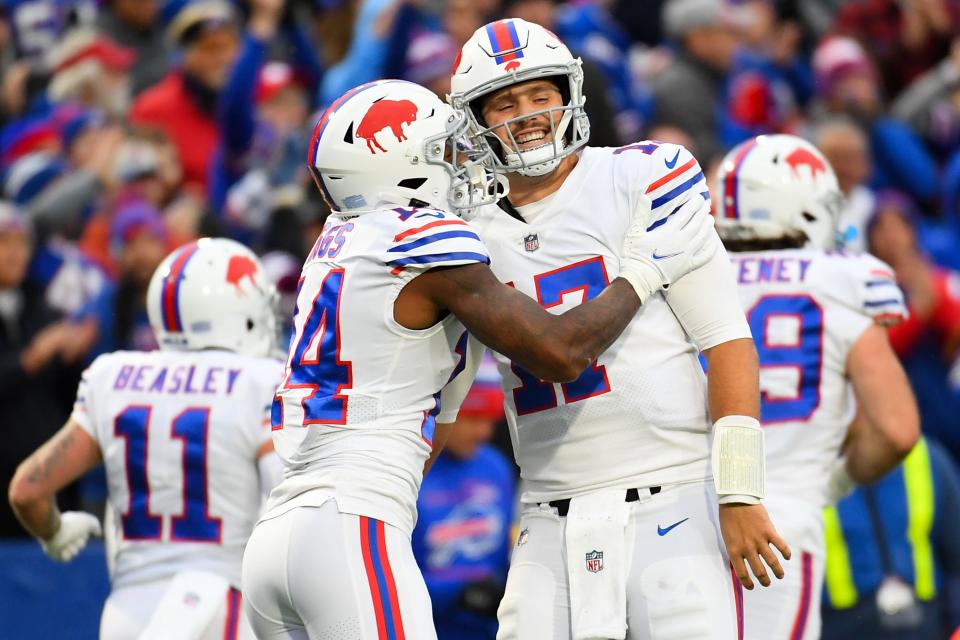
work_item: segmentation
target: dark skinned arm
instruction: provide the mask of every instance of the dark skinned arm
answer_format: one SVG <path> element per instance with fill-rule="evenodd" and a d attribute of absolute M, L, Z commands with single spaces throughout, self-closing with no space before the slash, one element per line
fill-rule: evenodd
<path fill-rule="evenodd" d="M 402 291 L 395 308 L 397 321 L 412 328 L 431 325 L 443 310 L 451 311 L 474 336 L 489 347 L 509 358 L 537 377 L 549 382 L 565 382 L 573 380 L 616 340 L 640 307 L 640 301 L 632 286 L 625 280 L 617 278 L 597 297 L 558 316 L 547 312 L 528 296 L 500 282 L 486 265 L 478 263 L 459 267 L 433 269 L 413 279 Z"/>

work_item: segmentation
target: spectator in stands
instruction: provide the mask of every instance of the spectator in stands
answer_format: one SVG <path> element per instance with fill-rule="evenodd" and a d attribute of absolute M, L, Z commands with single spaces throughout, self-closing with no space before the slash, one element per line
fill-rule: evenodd
<path fill-rule="evenodd" d="M 892 187 L 908 192 L 916 201 L 924 203 L 932 202 L 936 194 L 936 165 L 918 137 L 907 125 L 886 116 L 881 92 L 877 84 L 876 68 L 856 40 L 844 37 L 830 37 L 819 45 L 813 55 L 813 66 L 819 103 L 815 106 L 820 115 L 845 115 L 855 120 L 871 141 L 873 174 L 871 183 L 875 188 Z"/>
<path fill-rule="evenodd" d="M 740 31 L 742 46 L 738 51 L 728 78 L 722 128 L 724 147 L 730 147 L 757 135 L 768 133 L 794 133 L 802 121 L 801 106 L 807 102 L 812 93 L 813 78 L 808 61 L 799 53 L 802 35 L 798 24 L 791 20 L 780 20 L 775 4 L 766 0 L 746 0 L 735 4 L 736 23 L 742 27 Z"/>
<path fill-rule="evenodd" d="M 117 281 L 106 286 L 98 297 L 82 308 L 70 320 L 75 330 L 76 350 L 80 352 L 87 363 L 100 354 L 121 349 L 151 350 L 156 348 L 156 340 L 150 327 L 145 304 L 147 287 L 154 271 L 169 251 L 168 233 L 159 212 L 149 203 L 135 200 L 121 207 L 113 218 L 110 231 L 111 249 L 119 269 Z"/>
<path fill-rule="evenodd" d="M 498 422 L 503 419 L 503 399 L 495 364 L 490 360 L 485 360 L 451 430 L 444 449 L 423 481 L 418 501 L 418 522 L 412 536 L 413 549 L 431 597 L 438 640 L 494 640 L 497 629 L 496 611 L 503 593 L 508 563 L 515 495 L 514 471 L 509 461 L 488 443 Z M 524 532 L 517 544 L 526 543 Z"/>
<path fill-rule="evenodd" d="M 11 121 L 0 132 L 0 167 L 7 170 L 15 161 L 28 154 L 39 151 L 46 152 L 56 155 L 61 153 L 62 147 L 60 137 L 51 119 L 45 116 L 35 115 Z"/>
<path fill-rule="evenodd" d="M 892 115 L 910 126 L 942 155 L 949 153 L 960 146 L 960 35 L 954 39 L 950 55 L 914 81 L 896 100 L 891 107 Z"/>
<path fill-rule="evenodd" d="M 948 159 L 942 174 L 940 201 L 944 234 L 938 240 L 930 243 L 931 254 L 938 263 L 953 269 L 960 271 L 960 143 L 952 157 Z"/>
<path fill-rule="evenodd" d="M 201 199 L 189 189 L 181 189 L 182 171 L 176 149 L 161 130 L 141 129 L 133 131 L 121 139 L 119 144 L 111 150 L 104 181 L 107 186 L 103 193 L 96 212 L 86 221 L 80 243 L 83 251 L 110 273 L 115 275 L 119 269 L 111 249 L 111 227 L 115 213 L 129 203 L 144 202 L 158 209 L 167 209 L 179 202 L 195 203 Z M 171 245 L 175 246 L 196 236 L 199 222 L 197 213 L 186 215 L 168 216 L 166 222 L 171 234 Z"/>
<path fill-rule="evenodd" d="M 836 18 L 835 28 L 838 32 L 858 39 L 877 63 L 881 71 L 884 88 L 889 96 L 896 95 L 913 80 L 946 56 L 949 50 L 951 37 L 960 31 L 960 3 L 953 0 L 854 0 L 841 6 Z"/>
<path fill-rule="evenodd" d="M 825 510 L 826 561 L 822 640 L 848 640 L 855 638 L 890 640 L 938 639 L 960 623 L 957 588 L 960 584 L 960 538 L 955 533 L 960 527 L 960 484 L 955 466 L 935 440 L 922 437 L 902 465 L 875 484 L 857 488 L 853 494 Z"/>
<path fill-rule="evenodd" d="M 175 17 L 168 29 L 168 35 L 182 52 L 182 66 L 170 71 L 160 83 L 143 92 L 133 104 L 129 119 L 136 125 L 159 128 L 169 136 L 177 150 L 182 163 L 186 182 L 207 188 L 210 162 L 219 141 L 216 118 L 219 94 L 226 82 L 238 51 L 239 39 L 235 15 L 231 5 L 224 0 L 203 0 L 186 4 Z"/>
<path fill-rule="evenodd" d="M 896 192 L 885 191 L 878 194 L 875 211 L 869 222 L 867 235 L 870 251 L 893 268 L 899 283 L 903 287 L 910 310 L 910 318 L 890 331 L 891 341 L 898 354 L 904 357 L 910 356 L 927 333 L 932 334 L 943 357 L 951 362 L 960 344 L 960 278 L 956 274 L 934 266 L 922 252 L 917 232 L 918 219 L 916 209 L 907 197 Z"/>
<path fill-rule="evenodd" d="M 309 136 L 305 128 L 309 104 L 305 77 L 287 62 L 267 62 L 268 48 L 278 33 L 283 10 L 283 0 L 254 0 L 242 48 L 223 91 L 217 118 L 220 143 L 212 165 L 210 199 L 213 211 L 222 214 L 227 227 L 238 237 L 248 241 L 263 229 L 273 203 L 270 190 L 307 179 L 302 169 Z M 232 198 L 229 192 L 236 187 L 239 192 Z"/>
<path fill-rule="evenodd" d="M 159 19 L 159 0 L 110 0 L 102 4 L 96 22 L 98 30 L 115 42 L 136 52 L 136 62 L 131 69 L 131 92 L 135 96 L 161 80 L 167 71 L 168 58 L 167 43 Z"/>
<path fill-rule="evenodd" d="M 79 371 L 64 367 L 62 354 L 68 347 L 71 336 L 69 328 L 46 303 L 43 288 L 26 278 L 31 255 L 30 229 L 26 217 L 8 202 L 0 201 L 0 413 L 4 445 L 0 450 L 0 482 L 9 483 L 19 462 L 57 430 L 70 412 L 69 388 L 77 384 Z M 3 501 L 0 511 L 0 537 L 25 536 L 7 503 Z M 65 497 L 76 506 L 77 495 L 72 491 Z"/>
<path fill-rule="evenodd" d="M 814 131 L 813 142 L 834 168 L 844 200 L 838 219 L 838 228 L 845 237 L 845 246 L 856 251 L 866 251 L 866 223 L 873 213 L 875 202 L 874 192 L 867 184 L 871 171 L 869 141 L 859 126 L 848 117 L 834 116 L 822 120 Z"/>
<path fill-rule="evenodd" d="M 653 105 L 653 99 L 648 89 L 630 69 L 630 54 L 632 45 L 626 33 L 614 20 L 604 3 L 593 2 L 581 3 L 564 3 L 559 7 L 550 0 L 536 0 L 549 7 L 550 22 L 543 25 L 556 32 L 569 48 L 596 67 L 596 71 L 591 70 L 585 71 L 585 77 L 601 72 L 606 80 L 608 98 L 614 111 L 617 138 L 625 143 L 640 140 L 642 128 L 649 120 Z M 607 142 L 599 142 L 598 146 L 607 146 Z M 597 118 L 592 118 L 592 125 Z"/>
<path fill-rule="evenodd" d="M 108 124 L 101 112 L 68 105 L 58 110 L 57 118 L 61 121 L 60 131 L 63 144 L 63 154 L 68 162 L 69 170 L 64 176 L 44 189 L 30 204 L 27 211 L 41 236 L 45 236 L 69 230 L 71 237 L 78 237 L 83 232 L 81 227 L 95 208 L 98 199 L 111 181 L 111 172 L 116 152 L 124 137 L 122 129 L 117 124 Z"/>
<path fill-rule="evenodd" d="M 444 32 L 426 32 L 416 36 L 410 44 L 406 53 L 406 79 L 426 87 L 444 100 L 450 92 L 450 72 L 459 50 L 453 38 Z"/>
<path fill-rule="evenodd" d="M 685 131 L 694 139 L 701 164 L 707 166 L 715 156 L 722 155 L 718 111 L 726 80 L 725 73 L 731 68 L 739 40 L 731 14 L 726 10 L 723 0 L 670 0 L 663 8 L 663 26 L 667 36 L 677 45 L 676 60 L 650 82 L 654 97 L 653 125 L 673 125 Z"/>
<path fill-rule="evenodd" d="M 945 400 L 951 396 L 948 386 L 948 367 L 956 357 L 960 343 L 960 274 L 933 265 L 922 250 L 918 234 L 919 219 L 915 208 L 908 198 L 895 192 L 880 192 L 877 197 L 876 209 L 867 226 L 868 250 L 892 267 L 903 290 L 910 310 L 910 318 L 888 331 L 892 345 L 900 357 L 916 394 L 924 432 L 936 436 L 953 451 L 960 455 L 960 432 L 957 428 L 957 411 Z"/>
<path fill-rule="evenodd" d="M 47 95 L 52 103 L 75 102 L 87 108 L 98 109 L 112 117 L 121 118 L 126 116 L 130 102 L 130 70 L 137 57 L 132 50 L 121 47 L 108 38 L 88 28 L 69 31 L 62 42 L 52 51 L 49 62 L 51 74 Z"/>
<path fill-rule="evenodd" d="M 355 85 L 381 78 L 386 61 L 390 31 L 393 25 L 396 8 L 391 0 L 355 0 L 356 8 L 355 20 L 343 26 L 352 32 L 352 38 L 344 57 L 329 67 L 320 86 L 317 103 L 324 108 Z"/>

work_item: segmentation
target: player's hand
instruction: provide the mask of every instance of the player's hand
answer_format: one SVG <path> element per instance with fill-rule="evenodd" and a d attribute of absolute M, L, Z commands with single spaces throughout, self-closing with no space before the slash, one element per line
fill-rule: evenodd
<path fill-rule="evenodd" d="M 737 503 L 719 505 L 719 516 L 721 531 L 733 569 L 746 589 L 752 590 L 754 586 L 750 573 L 765 587 L 770 585 L 771 581 L 764 562 L 779 580 L 785 576 L 781 565 L 770 545 L 774 545 L 786 561 L 791 557 L 791 549 L 780 536 L 770 520 L 765 508 L 759 504 L 753 505 Z"/>
<path fill-rule="evenodd" d="M 101 536 L 102 532 L 99 520 L 89 513 L 74 511 L 61 514 L 60 521 L 60 526 L 56 533 L 49 539 L 39 541 L 45 553 L 54 560 L 62 562 L 70 562 L 86 545 L 90 535 Z"/>
<path fill-rule="evenodd" d="M 828 480 L 827 496 L 829 504 L 834 504 L 847 497 L 853 492 L 857 485 L 847 470 L 847 461 L 845 457 L 840 457 L 835 460 L 830 469 Z"/>
<path fill-rule="evenodd" d="M 620 276 L 627 280 L 634 288 L 642 303 L 654 292 L 667 287 L 687 273 L 703 265 L 712 258 L 718 245 L 713 228 L 714 219 L 710 214 L 709 204 L 697 193 L 666 218 L 665 222 L 648 231 L 649 221 L 643 216 L 636 216 L 626 234 L 623 246 Z"/>

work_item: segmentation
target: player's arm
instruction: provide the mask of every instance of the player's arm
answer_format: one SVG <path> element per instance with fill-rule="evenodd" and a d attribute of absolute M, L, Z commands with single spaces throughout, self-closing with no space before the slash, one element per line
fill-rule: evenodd
<path fill-rule="evenodd" d="M 746 588 L 753 589 L 750 571 L 764 587 L 771 583 L 764 562 L 779 579 L 785 574 L 770 545 L 774 545 L 787 560 L 790 556 L 790 549 L 777 532 L 760 501 L 763 496 L 764 457 L 762 428 L 759 423 L 759 367 L 757 353 L 740 303 L 735 277 L 725 250 L 719 245 L 712 258 L 677 282 L 665 294 L 666 300 L 687 333 L 702 351 L 708 363 L 708 404 L 710 416 L 714 419 L 712 462 L 714 478 L 720 503 L 719 514 L 721 530 L 733 568 Z M 720 244 L 719 238 L 714 234 L 710 241 Z"/>
<path fill-rule="evenodd" d="M 711 416 L 719 416 L 714 425 L 714 472 L 719 490 L 726 482 L 723 478 L 724 452 L 727 446 L 721 439 L 731 436 L 742 445 L 747 440 L 740 440 L 742 433 L 752 434 L 760 425 L 756 418 L 759 414 L 759 364 L 752 339 L 734 339 L 707 349 L 704 353 L 708 363 L 708 398 Z M 764 587 L 772 584 L 764 563 L 781 579 L 784 575 L 782 567 L 770 545 L 776 547 L 785 559 L 791 558 L 791 550 L 776 530 L 759 498 L 754 495 L 720 495 L 719 515 L 722 533 L 733 568 L 746 589 L 754 588 L 750 571 Z M 759 455 L 763 456 L 761 432 Z M 763 472 L 763 461 L 759 460 L 761 476 Z M 734 454 L 743 456 L 743 450 Z"/>
<path fill-rule="evenodd" d="M 55 500 L 56 493 L 101 462 L 101 453 L 97 442 L 71 418 L 62 428 L 19 466 L 9 486 L 9 500 L 14 512 L 26 530 L 39 539 L 48 555 L 59 560 L 69 560 L 83 548 L 90 533 L 100 535 L 99 521 L 92 515 L 80 512 L 60 513 Z"/>
<path fill-rule="evenodd" d="M 442 451 L 445 445 L 451 431 L 455 427 L 454 423 L 437 423 L 435 428 L 434 435 L 432 442 L 432 450 L 427 460 L 424 465 L 423 474 L 427 474 Z"/>
<path fill-rule="evenodd" d="M 454 313 L 473 335 L 486 345 L 514 361 L 534 375 L 544 380 L 562 382 L 574 380 L 618 337 L 640 307 L 640 300 L 633 288 L 626 280 L 617 278 L 597 297 L 558 316 L 546 312 L 530 297 L 500 282 L 485 264 L 474 264 L 460 267 L 432 270 L 412 282 L 440 309 L 447 309 Z"/>
<path fill-rule="evenodd" d="M 442 451 L 453 428 L 461 406 L 474 382 L 486 349 L 483 345 L 472 336 L 467 335 L 461 366 L 457 368 L 451 378 L 441 391 L 439 401 L 440 411 L 436 418 L 436 423 L 432 441 L 432 448 L 423 470 L 424 476 L 428 472 Z"/>
<path fill-rule="evenodd" d="M 676 281 L 711 258 L 716 247 L 705 240 L 714 234 L 711 217 L 704 212 L 705 203 L 699 195 L 666 217 L 665 222 L 650 230 L 640 216 L 632 223 L 624 241 L 620 275 L 596 298 L 558 315 L 548 313 L 529 297 L 499 282 L 487 265 L 481 263 L 432 270 L 414 279 L 401 294 L 414 299 L 414 304 L 426 305 L 430 314 L 446 309 L 453 312 L 476 338 L 543 380 L 561 382 L 574 380 L 619 336 L 647 297 Z"/>
<path fill-rule="evenodd" d="M 266 499 L 274 487 L 282 481 L 284 472 L 284 465 L 282 460 L 275 450 L 272 440 L 267 440 L 259 446 L 256 453 L 256 457 L 259 485 L 262 497 Z"/>
<path fill-rule="evenodd" d="M 857 340 L 847 357 L 847 370 L 858 405 L 858 417 L 851 426 L 845 446 L 846 470 L 852 480 L 861 484 L 874 482 L 894 468 L 911 451 L 919 436 L 919 414 L 909 382 L 888 341 L 885 330 L 880 326 L 872 325 Z"/>

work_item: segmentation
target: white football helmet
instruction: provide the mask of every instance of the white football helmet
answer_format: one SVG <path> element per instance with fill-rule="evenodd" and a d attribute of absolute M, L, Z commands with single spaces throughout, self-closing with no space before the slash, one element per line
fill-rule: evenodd
<path fill-rule="evenodd" d="M 249 248 L 229 239 L 203 238 L 182 246 L 168 255 L 152 275 L 147 294 L 147 309 L 151 325 L 161 349 L 180 350 L 223 349 L 252 356 L 269 356 L 277 349 L 277 291 L 267 276 L 259 259 Z"/>
<path fill-rule="evenodd" d="M 589 138 L 590 124 L 584 109 L 585 99 L 582 93 L 583 75 L 580 59 L 574 57 L 558 37 L 540 25 L 515 18 L 493 22 L 478 29 L 465 44 L 454 65 L 449 102 L 459 112 L 465 114 L 474 135 L 481 136 L 493 149 L 503 151 L 492 155 L 493 167 L 500 172 L 516 172 L 530 176 L 544 175 L 553 171 L 564 157 L 584 146 Z M 494 127 L 488 127 L 482 118 L 479 98 L 508 86 L 532 80 L 556 77 L 565 102 L 564 106 L 538 111 L 511 119 Z M 551 138 L 539 147 L 521 151 L 510 129 L 513 124 L 536 115 L 546 115 L 551 123 Z M 511 149 L 497 137 L 497 130 L 502 129 L 511 143 Z M 554 124 L 554 114 L 562 113 L 558 123 Z"/>
<path fill-rule="evenodd" d="M 810 143 L 792 134 L 760 135 L 735 147 L 722 160 L 717 178 L 721 195 L 716 226 L 722 238 L 732 240 L 769 240 L 790 237 L 805 239 L 804 246 L 829 250 L 836 246 L 838 239 L 838 216 L 843 200 L 834 171 L 825 157 Z"/>
<path fill-rule="evenodd" d="M 427 89 L 413 83 L 397 80 L 380 80 L 351 89 L 331 105 L 317 122 L 308 152 L 308 166 L 317 185 L 331 209 L 346 215 L 356 215 L 392 206 L 422 205 L 443 209 L 467 210 L 496 202 L 498 196 L 497 181 L 483 161 L 490 152 L 481 145 L 472 148 L 466 136 L 467 122 Z"/>

